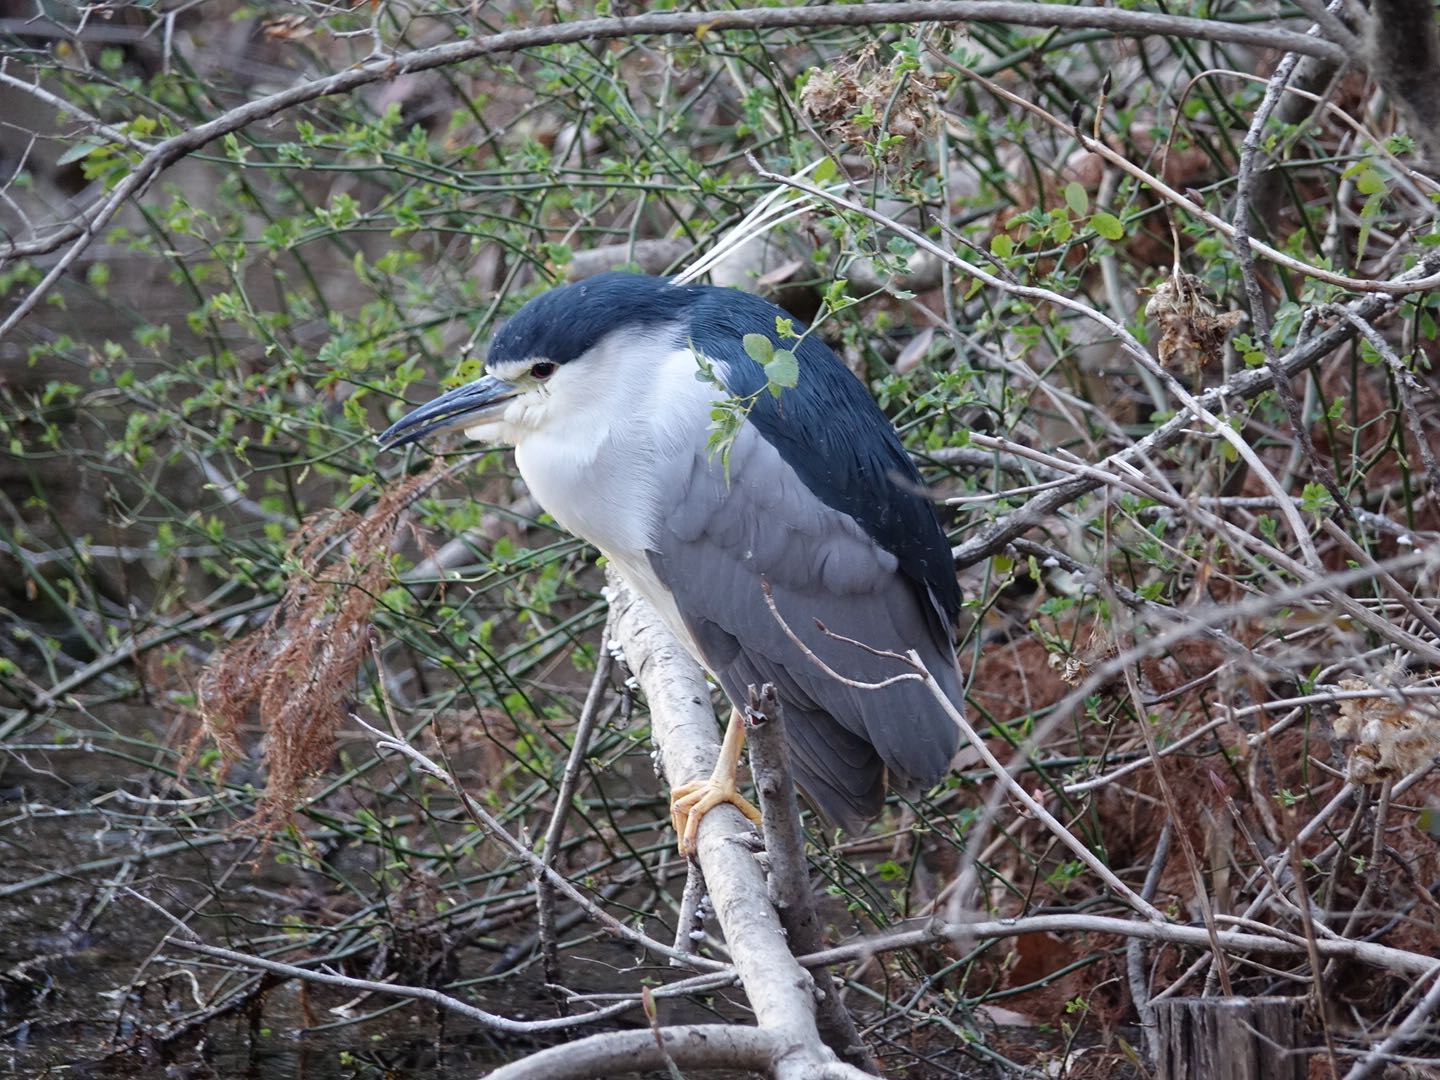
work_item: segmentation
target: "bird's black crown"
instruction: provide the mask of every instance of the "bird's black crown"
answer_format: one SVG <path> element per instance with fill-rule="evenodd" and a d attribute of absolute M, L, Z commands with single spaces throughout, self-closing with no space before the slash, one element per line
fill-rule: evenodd
<path fill-rule="evenodd" d="M 622 328 L 636 333 L 677 322 L 699 295 L 696 288 L 671 284 L 667 279 L 621 272 L 611 272 L 548 291 L 527 302 L 494 336 L 488 352 L 488 364 L 495 365 L 541 358 L 563 365 L 579 357 L 610 334 Z"/>

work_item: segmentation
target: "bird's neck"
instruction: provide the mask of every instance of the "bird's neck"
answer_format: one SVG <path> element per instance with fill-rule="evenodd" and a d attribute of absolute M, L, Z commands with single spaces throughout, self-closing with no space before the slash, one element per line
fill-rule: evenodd
<path fill-rule="evenodd" d="M 657 364 L 642 365 L 627 357 L 612 357 L 586 385 L 593 397 L 552 410 L 548 421 L 516 432 L 516 460 L 522 475 L 540 504 L 567 530 L 588 541 L 617 562 L 643 562 L 653 546 L 657 523 L 666 511 L 662 478 L 670 474 L 666 464 L 683 457 L 688 465 L 698 446 L 705 446 L 711 403 L 719 391 L 695 379 L 696 361 L 687 346 L 669 350 Z"/>

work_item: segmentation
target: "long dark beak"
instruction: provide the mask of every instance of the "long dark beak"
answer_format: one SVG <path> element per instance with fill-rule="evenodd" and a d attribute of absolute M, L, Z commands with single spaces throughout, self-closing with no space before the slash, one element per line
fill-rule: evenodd
<path fill-rule="evenodd" d="M 412 443 L 430 434 L 485 422 L 501 412 L 506 402 L 519 392 L 517 387 L 488 375 L 478 380 L 457 388 L 418 408 L 399 420 L 377 438 L 383 449 L 395 449 Z"/>

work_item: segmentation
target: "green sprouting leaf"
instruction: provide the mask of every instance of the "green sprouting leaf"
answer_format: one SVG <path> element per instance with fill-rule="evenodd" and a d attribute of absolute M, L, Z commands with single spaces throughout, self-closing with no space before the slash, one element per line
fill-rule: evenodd
<path fill-rule="evenodd" d="M 1319 514 L 1328 512 L 1334 509 L 1335 503 L 1330 493 L 1325 486 L 1319 483 L 1311 482 L 1304 486 L 1301 497 L 1301 508 L 1307 512 Z"/>
<path fill-rule="evenodd" d="M 887 860 L 876 866 L 875 872 L 883 881 L 893 881 L 902 879 L 906 876 L 904 868 L 898 863 L 893 860 Z"/>
<path fill-rule="evenodd" d="M 1078 217 L 1082 217 L 1087 213 L 1089 205 L 1088 196 L 1083 186 L 1075 181 L 1070 181 L 1063 190 L 1063 196 L 1066 204 L 1072 213 Z"/>
<path fill-rule="evenodd" d="M 990 251 L 1000 258 L 1008 258 L 1013 254 L 1014 246 L 1012 238 L 1008 234 L 1000 233 L 991 238 Z"/>
<path fill-rule="evenodd" d="M 1123 238 L 1125 234 L 1124 226 L 1116 216 L 1104 211 L 1097 211 L 1090 219 L 1090 227 L 1103 238 L 1110 241 L 1117 241 Z"/>
<path fill-rule="evenodd" d="M 833 158 L 826 156 L 816 167 L 813 174 L 814 183 L 824 186 L 838 174 L 838 167 Z"/>
<path fill-rule="evenodd" d="M 1440 839 L 1440 813 L 1433 808 L 1426 808 L 1420 812 L 1417 818 L 1417 826 L 1433 838 Z"/>
<path fill-rule="evenodd" d="M 768 365 L 774 355 L 775 350 L 772 342 L 767 336 L 756 333 L 743 335 L 742 345 L 747 355 L 756 362 L 762 365 Z"/>
<path fill-rule="evenodd" d="M 1391 153 L 1397 156 L 1405 156 L 1416 152 L 1416 142 L 1411 136 L 1403 134 L 1393 134 L 1385 140 L 1386 149 Z"/>

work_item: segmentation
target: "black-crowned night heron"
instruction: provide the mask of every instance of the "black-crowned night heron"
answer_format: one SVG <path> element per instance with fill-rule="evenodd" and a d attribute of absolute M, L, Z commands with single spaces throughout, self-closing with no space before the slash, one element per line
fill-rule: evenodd
<path fill-rule="evenodd" d="M 919 477 L 894 430 L 862 385 L 819 338 L 794 327 L 801 340 L 778 333 L 785 313 L 760 298 L 726 289 L 613 272 L 533 298 L 494 335 L 483 378 L 445 394 L 395 423 L 380 439 L 391 448 L 454 427 L 483 442 L 514 445 L 518 469 L 537 500 L 563 527 L 597 547 L 713 675 L 737 708 L 751 685 L 773 684 L 782 703 L 797 783 L 822 815 L 853 831 L 880 811 L 887 781 L 900 788 L 929 787 L 944 775 L 959 743 L 959 729 L 926 687 L 913 679 L 869 690 L 838 681 L 815 660 L 856 682 L 882 682 L 907 668 L 832 635 L 885 651 L 916 650 L 957 709 L 962 701 L 951 632 L 962 601 L 946 540 Z M 713 779 L 671 793 L 682 850 L 692 850 L 701 814 L 726 800 L 759 817 L 735 790 L 744 727 L 735 709 Z M 765 369 L 743 344 L 754 333 L 798 358 L 796 385 L 773 395 Z M 749 407 L 726 455 L 711 447 L 715 404 L 728 395 Z M 778 613 L 806 648 L 798 646 L 768 607 L 762 584 L 768 582 Z"/>

